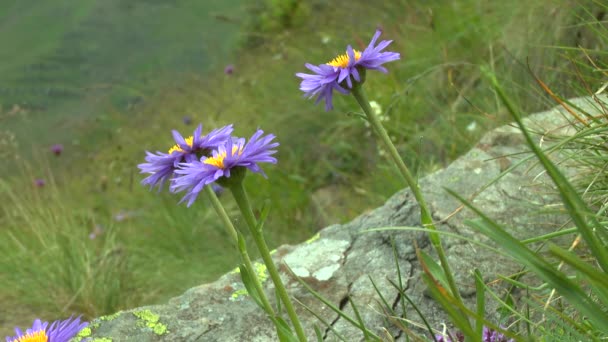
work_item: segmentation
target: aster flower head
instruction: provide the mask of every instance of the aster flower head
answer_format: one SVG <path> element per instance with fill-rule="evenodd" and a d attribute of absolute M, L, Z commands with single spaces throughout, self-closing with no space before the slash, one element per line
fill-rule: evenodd
<path fill-rule="evenodd" d="M 167 153 L 159 152 L 153 153 L 146 151 L 145 163 L 139 164 L 138 167 L 141 171 L 140 173 L 147 173 L 151 175 L 142 180 L 142 185 L 149 185 L 151 189 L 158 185 L 159 192 L 165 182 L 173 176 L 175 170 L 181 162 L 189 162 L 197 160 L 200 155 L 208 154 L 212 150 L 229 140 L 231 132 L 233 131 L 232 124 L 212 131 L 206 135 L 202 135 L 202 125 L 199 125 L 192 136 L 185 138 L 178 132 L 174 130 L 172 132 L 174 140 L 177 143 L 169 149 Z"/>
<path fill-rule="evenodd" d="M 230 64 L 228 65 L 224 68 L 224 73 L 227 75 L 232 75 L 234 73 L 234 69 L 235 69 L 234 65 Z"/>
<path fill-rule="evenodd" d="M 64 146 L 61 144 L 53 144 L 50 149 L 52 153 L 56 155 L 57 156 L 61 155 L 64 149 Z"/>
<path fill-rule="evenodd" d="M 345 54 L 339 55 L 329 62 L 317 66 L 309 64 L 304 65 L 315 74 L 297 73 L 296 76 L 302 78 L 300 88 L 305 94 L 305 96 L 311 98 L 318 94 L 316 103 L 325 98 L 325 109 L 328 111 L 333 108 L 332 101 L 332 93 L 334 89 L 344 94 L 348 94 L 353 85 L 353 80 L 358 83 L 364 83 L 365 70 L 377 70 L 387 74 L 388 70 L 382 66 L 385 63 L 400 59 L 400 54 L 393 52 L 382 52 L 393 41 L 389 40 L 384 40 L 375 45 L 382 32 L 381 30 L 376 30 L 375 34 L 367 47 L 362 52 L 354 49 L 349 45 L 346 50 Z"/>
<path fill-rule="evenodd" d="M 200 160 L 187 163 L 181 163 L 179 169 L 175 170 L 177 176 L 172 181 L 171 190 L 176 192 L 188 190 L 181 202 L 188 200 L 187 205 L 191 205 L 205 186 L 217 181 L 224 186 L 229 178 L 236 179 L 242 175 L 244 171 L 248 169 L 253 172 L 266 176 L 258 163 L 269 163 L 276 164 L 277 160 L 272 155 L 277 151 L 273 149 L 280 145 L 273 141 L 276 135 L 270 134 L 263 136 L 264 132 L 259 130 L 247 141 L 242 138 L 228 139 L 225 144 L 221 145 L 208 157 L 203 156 Z"/>
<path fill-rule="evenodd" d="M 15 330 L 16 335 L 12 337 L 6 337 L 6 342 L 67 342 L 79 333 L 83 329 L 88 326 L 88 322 L 82 322 L 79 317 L 73 318 L 71 317 L 65 320 L 59 320 L 54 322 L 49 326 L 49 322 L 43 322 L 39 319 L 35 320 L 31 328 L 29 328 L 24 332 L 17 327 Z"/>

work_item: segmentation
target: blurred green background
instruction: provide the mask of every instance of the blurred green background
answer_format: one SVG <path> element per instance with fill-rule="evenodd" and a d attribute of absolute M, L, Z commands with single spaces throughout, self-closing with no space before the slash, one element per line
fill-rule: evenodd
<path fill-rule="evenodd" d="M 79 313 L 89 318 L 127 308 L 164 301 L 188 288 L 212 280 L 236 266 L 236 256 L 203 197 L 190 208 L 176 204 L 181 195 L 151 192 L 141 186 L 137 165 L 143 161 L 145 150 L 166 151 L 172 145 L 171 128 L 189 136 L 199 122 L 208 130 L 234 122 L 237 135 L 249 137 L 258 127 L 277 135 L 280 145 L 277 165 L 264 167 L 269 179 L 250 175 L 246 185 L 258 208 L 268 199 L 273 208 L 265 230 L 270 246 L 301 242 L 328 224 L 344 222 L 379 205 L 404 185 L 364 123 L 354 115 L 359 109 L 351 97 L 336 96 L 332 112 L 302 97 L 295 73 L 305 71 L 304 63 L 326 63 L 350 45 L 363 50 L 377 27 L 383 28 L 383 39 L 395 40 L 388 50 L 400 52 L 403 59 L 388 65 L 389 74 L 369 72 L 366 84 L 367 95 L 380 106 L 387 128 L 407 163 L 421 176 L 444 166 L 470 148 L 486 130 L 503 123 L 508 117 L 490 87 L 482 82 L 479 66 L 489 64 L 524 110 L 532 112 L 555 105 L 533 82 L 532 72 L 563 96 L 585 95 L 584 84 L 594 90 L 602 85 L 602 76 L 576 66 L 601 55 L 605 48 L 596 37 L 596 25 L 603 25 L 606 7 L 598 2 L 513 0 L 508 2 L 469 0 L 427 2 L 390 0 L 374 4 L 361 0 L 345 2 L 284 0 L 230 1 L 147 0 L 19 1 L 0 1 L 0 173 L 0 306 L 0 333 L 10 334 L 15 325 L 25 326 L 37 316 L 49 320 Z M 221 197 L 238 228 L 243 224 L 228 193 Z M 56 157 L 49 148 L 59 142 L 65 149 Z M 45 187 L 36 187 L 34 179 L 45 179 Z M 233 73 L 223 72 L 227 65 L 234 65 Z"/>

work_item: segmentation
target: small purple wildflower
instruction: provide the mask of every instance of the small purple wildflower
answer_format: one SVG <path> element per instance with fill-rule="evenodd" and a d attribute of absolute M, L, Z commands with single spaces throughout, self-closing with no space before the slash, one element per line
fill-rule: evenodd
<path fill-rule="evenodd" d="M 145 163 L 139 164 L 138 167 L 141 171 L 140 173 L 147 173 L 151 175 L 140 182 L 144 185 L 149 185 L 151 189 L 158 185 L 159 192 L 166 180 L 172 177 L 179 164 L 178 163 L 196 161 L 199 157 L 198 153 L 203 155 L 223 144 L 229 139 L 233 129 L 232 124 L 212 131 L 206 135 L 202 135 L 202 125 L 199 125 L 194 132 L 193 136 L 184 139 L 177 131 L 173 130 L 173 137 L 176 143 L 173 147 L 169 149 L 168 153 L 164 153 L 157 151 L 156 154 L 146 151 Z"/>
<path fill-rule="evenodd" d="M 514 342 L 516 340 L 507 338 L 504 334 L 484 326 L 482 332 L 482 342 Z M 453 342 L 446 334 L 437 334 L 434 339 L 438 342 Z M 460 342 L 464 341 L 464 335 L 460 332 L 456 332 L 455 336 L 456 342 Z"/>
<path fill-rule="evenodd" d="M 186 125 L 191 125 L 192 123 L 192 118 L 189 116 L 187 115 L 182 118 L 182 122 Z"/>
<path fill-rule="evenodd" d="M 61 155 L 64 149 L 63 145 L 61 144 L 53 144 L 50 149 L 52 153 L 53 153 L 57 156 Z"/>
<path fill-rule="evenodd" d="M 497 331 L 493 330 L 490 329 L 484 326 L 483 328 L 482 335 L 482 341 L 485 342 L 516 342 L 514 341 L 516 340 L 507 338 L 505 335 Z"/>
<path fill-rule="evenodd" d="M 277 160 L 271 155 L 277 152 L 273 149 L 280 145 L 272 141 L 275 137 L 272 133 L 262 137 L 264 131 L 258 130 L 249 140 L 246 144 L 244 138 L 234 139 L 229 139 L 224 145 L 220 145 L 217 150 L 214 150 L 211 157 L 202 157 L 200 161 L 195 161 L 180 164 L 180 169 L 175 170 L 175 174 L 179 175 L 172 180 L 171 190 L 174 192 L 189 190 L 180 202 L 187 201 L 187 207 L 191 205 L 205 186 L 214 182 L 224 177 L 229 178 L 231 175 L 231 170 L 241 167 L 246 168 L 255 173 L 260 173 L 265 177 L 264 173 L 258 164 L 264 162 L 276 164 Z"/>
<path fill-rule="evenodd" d="M 400 59 L 400 54 L 393 52 L 383 52 L 381 51 L 393 42 L 390 40 L 384 40 L 377 45 L 375 44 L 382 32 L 381 30 L 377 30 L 369 44 L 363 52 L 355 50 L 349 45 L 346 50 L 346 54 L 339 55 L 330 62 L 316 66 L 308 63 L 305 66 L 315 74 L 297 73 L 296 76 L 302 78 L 300 89 L 304 92 L 306 97 L 311 98 L 318 94 L 316 103 L 325 98 L 325 108 L 327 112 L 333 108 L 332 99 L 332 93 L 334 89 L 344 94 L 349 94 L 349 89 L 353 87 L 353 81 L 360 82 L 362 81 L 360 73 L 361 69 L 377 70 L 384 73 L 388 72 L 382 64 Z"/>
<path fill-rule="evenodd" d="M 15 329 L 16 336 L 11 337 L 6 336 L 6 342 L 35 342 L 39 341 L 58 342 L 68 342 L 84 328 L 88 326 L 88 322 L 81 322 L 80 317 L 73 318 L 71 317 L 65 320 L 59 320 L 54 322 L 49 326 L 49 322 L 43 322 L 39 319 L 35 320 L 31 328 L 29 328 L 24 332 L 17 327 Z"/>
<path fill-rule="evenodd" d="M 44 179 L 37 178 L 39 179 L 35 179 L 34 184 L 36 187 L 41 188 L 45 186 L 46 184 L 46 183 Z"/>
<path fill-rule="evenodd" d="M 234 72 L 234 65 L 230 64 L 225 67 L 224 72 L 227 75 L 232 75 Z"/>
<path fill-rule="evenodd" d="M 436 334 L 435 337 L 436 342 L 452 342 L 452 339 L 446 334 Z M 461 332 L 457 332 L 454 337 L 456 338 L 455 342 L 464 342 L 464 336 Z"/>

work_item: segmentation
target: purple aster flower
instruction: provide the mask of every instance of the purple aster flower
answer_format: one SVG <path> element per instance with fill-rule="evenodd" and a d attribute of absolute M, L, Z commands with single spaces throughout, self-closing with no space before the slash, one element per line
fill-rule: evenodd
<path fill-rule="evenodd" d="M 46 184 L 45 180 L 38 178 L 40 179 L 35 179 L 34 184 L 36 187 L 41 188 L 45 186 Z"/>
<path fill-rule="evenodd" d="M 349 94 L 349 91 L 340 86 L 338 82 L 336 81 L 337 75 L 335 68 L 327 64 L 323 64 L 316 66 L 308 63 L 304 66 L 315 73 L 313 74 L 298 73 L 295 75 L 303 79 L 299 88 L 304 92 L 306 97 L 311 98 L 318 94 L 315 104 L 316 104 L 325 98 L 325 107 L 326 111 L 333 109 L 332 99 L 333 89 L 343 94 Z"/>
<path fill-rule="evenodd" d="M 63 153 L 64 148 L 62 144 L 53 144 L 50 149 L 52 153 L 53 153 L 57 156 L 61 155 L 62 151 Z"/>
<path fill-rule="evenodd" d="M 187 115 L 183 117 L 182 120 L 185 125 L 189 125 L 192 124 L 192 118 L 189 116 Z"/>
<path fill-rule="evenodd" d="M 227 75 L 232 75 L 234 71 L 234 65 L 230 64 L 225 67 L 224 72 Z"/>
<path fill-rule="evenodd" d="M 272 149 L 280 145 L 272 141 L 275 137 L 272 133 L 262 137 L 264 131 L 258 130 L 246 144 L 244 138 L 234 139 L 229 139 L 224 145 L 220 145 L 217 150 L 214 150 L 211 157 L 203 157 L 198 161 L 180 164 L 180 169 L 174 170 L 178 176 L 172 180 L 171 190 L 175 192 L 189 190 L 180 203 L 187 200 L 187 206 L 191 205 L 205 186 L 213 183 L 222 178 L 230 178 L 231 172 L 238 168 L 246 168 L 256 173 L 260 173 L 264 176 L 266 176 L 258 164 L 264 162 L 276 164 L 277 160 L 272 155 L 277 151 Z"/>
<path fill-rule="evenodd" d="M 202 125 L 199 125 L 194 132 L 193 136 L 184 139 L 176 130 L 171 131 L 176 144 L 165 153 L 159 152 L 153 153 L 146 151 L 145 163 L 139 164 L 138 167 L 142 173 L 147 173 L 151 175 L 140 182 L 144 185 L 149 185 L 151 189 L 158 185 L 160 191 L 165 181 L 173 176 L 175 170 L 181 162 L 189 162 L 197 160 L 200 154 L 207 154 L 211 150 L 226 142 L 229 138 L 233 130 L 232 124 L 212 131 L 206 135 L 202 136 Z"/>
<path fill-rule="evenodd" d="M 381 34 L 382 30 L 377 30 L 369 44 L 363 52 L 358 51 L 354 49 L 349 45 L 346 50 L 346 53 L 338 56 L 331 61 L 327 63 L 316 66 L 309 64 L 305 66 L 315 74 L 297 73 L 296 76 L 302 78 L 300 88 L 308 98 L 318 95 L 316 103 L 325 98 L 325 109 L 328 111 L 333 108 L 332 101 L 332 92 L 334 89 L 344 94 L 348 94 L 349 90 L 344 87 L 353 88 L 352 80 L 359 82 L 363 81 L 360 72 L 363 69 L 377 70 L 385 73 L 389 72 L 382 64 L 400 59 L 400 54 L 393 52 L 381 52 L 393 41 L 389 40 L 385 40 L 376 45 L 376 42 Z"/>
<path fill-rule="evenodd" d="M 16 336 L 11 337 L 6 337 L 6 342 L 37 342 L 41 341 L 56 342 L 67 342 L 79 333 L 84 328 L 88 326 L 88 322 L 81 322 L 80 317 L 73 318 L 71 317 L 65 320 L 59 320 L 54 322 L 49 326 L 49 322 L 43 322 L 39 319 L 35 320 L 31 328 L 29 328 L 24 332 L 17 327 L 15 329 Z"/>

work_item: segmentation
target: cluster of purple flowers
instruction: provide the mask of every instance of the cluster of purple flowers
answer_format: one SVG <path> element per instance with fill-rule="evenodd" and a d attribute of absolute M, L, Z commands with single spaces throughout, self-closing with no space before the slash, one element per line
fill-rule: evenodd
<path fill-rule="evenodd" d="M 377 30 L 366 49 L 361 52 L 354 49 L 349 45 L 346 50 L 346 53 L 338 56 L 328 63 L 317 65 L 307 63 L 305 66 L 314 73 L 313 74 L 297 73 L 296 76 L 302 78 L 300 88 L 305 94 L 305 96 L 311 98 L 318 94 L 316 103 L 325 98 L 325 108 L 327 112 L 333 108 L 332 99 L 333 91 L 335 90 L 343 94 L 348 94 L 353 86 L 353 80 L 356 82 L 362 82 L 361 72 L 365 70 L 377 70 L 387 74 L 387 69 L 382 66 L 382 64 L 400 59 L 400 54 L 395 52 L 381 52 L 393 41 L 387 40 L 382 41 L 376 46 L 376 42 L 381 34 L 381 30 Z"/>
<path fill-rule="evenodd" d="M 482 342 L 514 342 L 514 339 L 509 339 L 508 337 L 501 333 L 484 326 L 482 333 Z M 434 337 L 437 342 L 452 342 L 452 339 L 444 334 L 439 334 Z M 453 342 L 462 342 L 465 340 L 464 336 L 461 332 L 457 332 L 454 337 L 456 340 Z"/>
<path fill-rule="evenodd" d="M 206 135 L 202 135 L 202 125 L 199 125 L 191 137 L 185 138 L 176 131 L 173 131 L 173 137 L 176 143 L 167 153 L 159 152 L 154 153 L 146 152 L 145 163 L 137 165 L 142 173 L 150 175 L 141 182 L 153 189 L 156 185 L 160 189 L 167 180 L 171 181 L 170 192 L 186 191 L 186 194 L 180 202 L 187 201 L 188 207 L 192 204 L 205 186 L 214 184 L 214 191 L 218 192 L 222 190 L 215 182 L 223 178 L 229 178 L 236 168 L 246 168 L 253 172 L 265 175 L 258 163 L 265 162 L 274 164 L 278 161 L 272 155 L 277 151 L 273 149 L 280 145 L 272 140 L 276 137 L 272 134 L 263 135 L 262 129 L 255 132 L 249 140 L 232 136 L 233 126 L 229 125 L 212 131 Z"/>
<path fill-rule="evenodd" d="M 79 317 L 56 321 L 50 324 L 47 322 L 43 322 L 39 319 L 35 320 L 31 328 L 29 328 L 24 332 L 17 327 L 15 330 L 16 335 L 12 337 L 6 337 L 6 342 L 39 342 L 43 341 L 50 342 L 68 342 L 83 329 L 88 326 L 88 322 L 81 322 L 80 317 Z"/>

